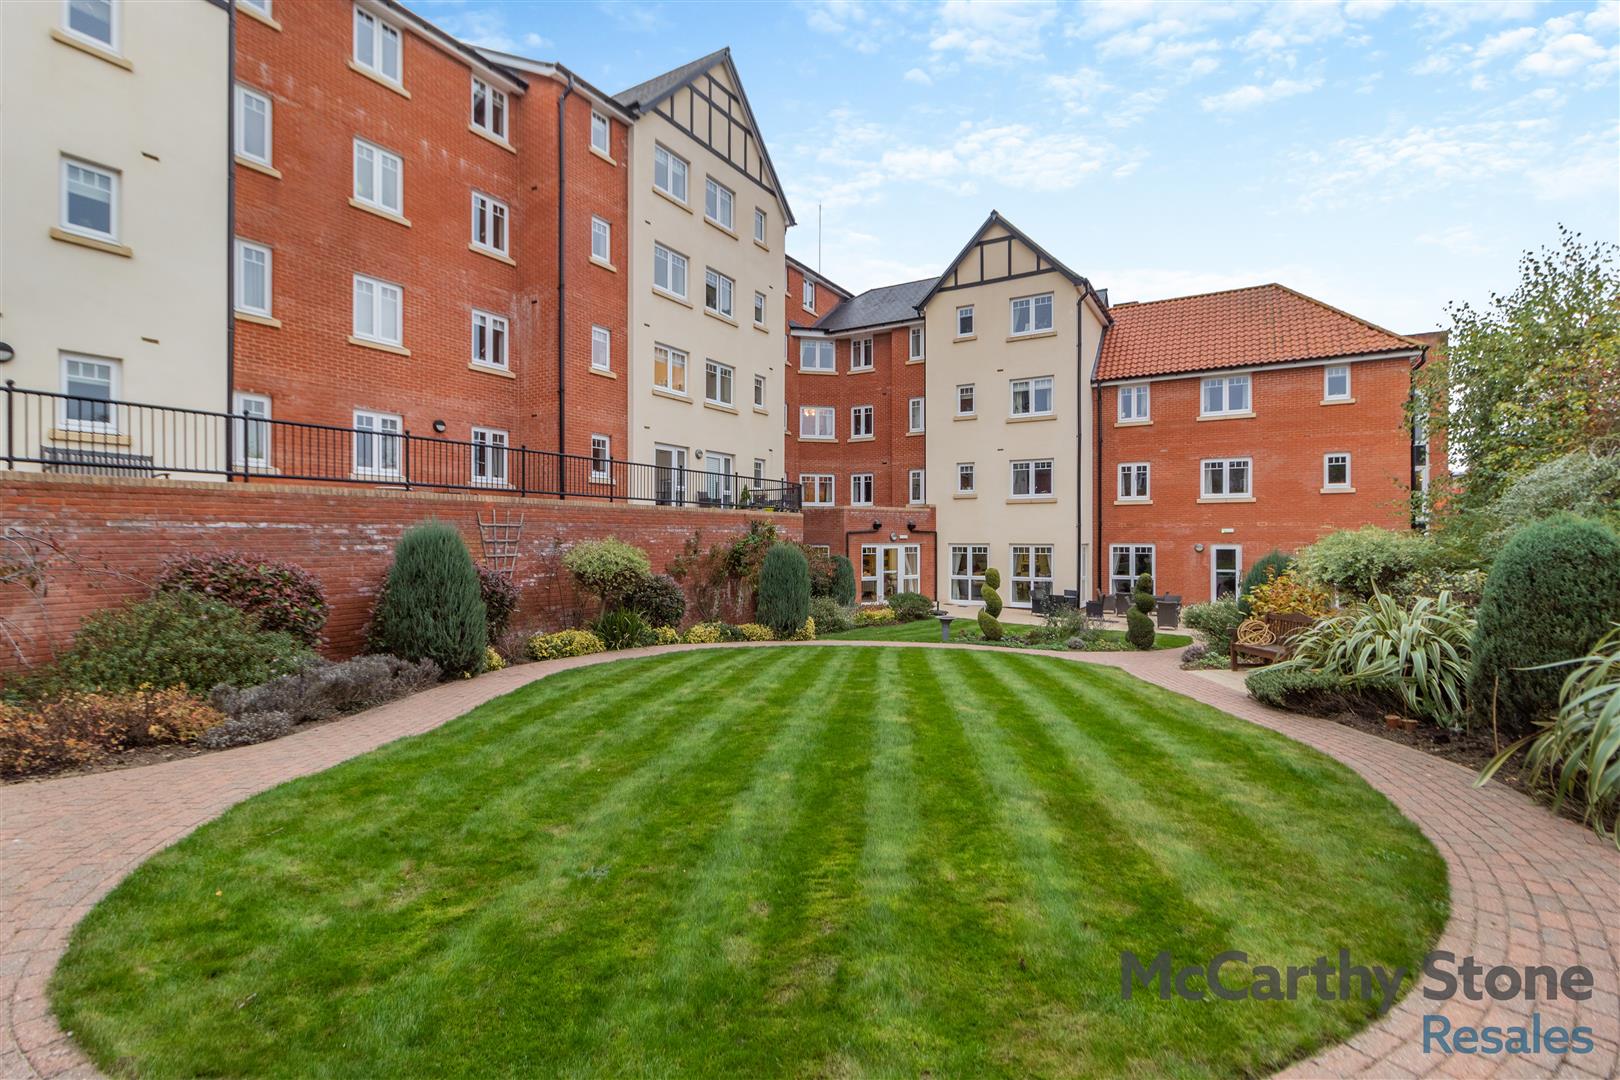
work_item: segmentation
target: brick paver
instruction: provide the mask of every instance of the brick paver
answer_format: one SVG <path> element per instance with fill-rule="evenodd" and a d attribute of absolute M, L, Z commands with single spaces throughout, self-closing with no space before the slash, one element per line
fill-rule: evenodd
<path fill-rule="evenodd" d="M 1289 1076 L 1616 1076 L 1620 1071 L 1620 862 L 1613 847 L 1499 784 L 1476 791 L 1470 770 L 1351 728 L 1269 709 L 1249 699 L 1231 678 L 1178 669 L 1174 652 L 1075 655 L 1041 651 L 1040 656 L 1105 663 L 1311 745 L 1349 765 L 1392 800 L 1436 845 L 1449 867 L 1452 916 L 1437 946 L 1485 963 L 1586 965 L 1596 977 L 1591 999 L 1536 1002 L 1543 1024 L 1586 1025 L 1597 1034 L 1592 1053 L 1511 1057 L 1423 1055 L 1419 1041 L 1423 1015 L 1436 1012 L 1456 1024 L 1524 1025 L 1531 1010 L 1523 1001 L 1431 1002 L 1411 994 L 1387 1016 L 1341 1045 L 1287 1071 Z M 636 650 L 519 667 L 432 689 L 418 696 L 273 742 L 149 767 L 0 787 L 0 1077 L 95 1076 L 95 1070 L 50 1014 L 44 988 L 75 923 L 133 867 L 242 799 L 293 777 L 310 774 L 401 737 L 429 730 L 500 694 L 562 670 L 655 652 Z M 889 643 L 891 647 L 972 647 Z"/>

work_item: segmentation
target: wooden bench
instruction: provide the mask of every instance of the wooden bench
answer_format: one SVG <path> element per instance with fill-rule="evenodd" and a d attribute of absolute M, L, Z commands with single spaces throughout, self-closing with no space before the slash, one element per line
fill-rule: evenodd
<path fill-rule="evenodd" d="M 1234 637 L 1230 655 L 1231 670 L 1238 670 L 1241 664 L 1252 666 L 1263 666 L 1288 659 L 1292 654 L 1292 639 L 1312 625 L 1315 620 L 1308 616 L 1297 614 L 1267 614 L 1256 618 L 1249 619 L 1240 625 Z"/>

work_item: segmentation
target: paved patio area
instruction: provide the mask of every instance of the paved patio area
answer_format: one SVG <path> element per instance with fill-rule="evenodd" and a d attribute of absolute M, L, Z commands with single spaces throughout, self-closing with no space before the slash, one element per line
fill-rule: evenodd
<path fill-rule="evenodd" d="M 1523 1000 L 1430 1002 L 1415 994 L 1353 1039 L 1287 1071 L 1287 1076 L 1615 1076 L 1620 1064 L 1620 854 L 1592 834 L 1496 784 L 1476 791 L 1470 770 L 1353 729 L 1269 709 L 1250 700 L 1227 672 L 1181 672 L 1175 650 L 1150 653 L 1037 654 L 1051 658 L 1107 664 L 1297 739 L 1344 762 L 1384 793 L 1431 838 L 1449 865 L 1453 913 L 1438 947 L 1485 963 L 1585 965 L 1595 974 L 1596 990 L 1588 1001 L 1537 1002 L 1543 1025 L 1586 1025 L 1596 1033 L 1592 1053 L 1501 1058 L 1421 1053 L 1422 1016 L 1435 1012 L 1460 1025 L 1525 1026 L 1531 1010 Z M 487 700 L 559 671 L 665 650 L 638 650 L 516 667 L 451 685 L 273 742 L 155 766 L 0 787 L 0 1077 L 95 1076 L 96 1072 L 49 1013 L 44 988 L 75 923 L 133 867 L 242 799 L 289 779 L 315 772 L 398 738 L 430 730 Z M 968 647 L 889 642 L 885 647 Z M 690 648 L 779 647 L 733 644 Z"/>

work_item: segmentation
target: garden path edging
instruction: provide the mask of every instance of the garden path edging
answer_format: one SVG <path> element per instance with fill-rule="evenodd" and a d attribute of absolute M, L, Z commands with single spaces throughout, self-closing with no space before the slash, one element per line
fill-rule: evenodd
<path fill-rule="evenodd" d="M 1084 654 L 942 643 L 826 641 L 654 647 L 522 665 L 451 684 L 271 742 L 150 766 L 5 786 L 0 795 L 0 1077 L 98 1076 L 93 1066 L 50 1013 L 45 987 L 77 921 L 139 863 L 252 794 L 452 720 L 484 702 L 563 670 L 696 648 L 805 647 L 949 648 L 1021 653 L 1110 666 L 1283 734 L 1344 762 L 1385 795 L 1432 840 L 1448 865 L 1452 914 L 1437 946 L 1486 963 L 1585 965 L 1593 971 L 1596 987 L 1589 1001 L 1536 1002 L 1544 1024 L 1583 1025 L 1594 1030 L 1596 1049 L 1587 1054 L 1484 1057 L 1422 1054 L 1422 1016 L 1438 1012 L 1456 1025 L 1525 1025 L 1531 1010 L 1528 1001 L 1428 1002 L 1411 993 L 1387 1015 L 1349 1040 L 1285 1071 L 1284 1076 L 1615 1076 L 1620 1064 L 1620 855 L 1593 834 L 1500 784 L 1474 789 L 1471 770 L 1352 728 L 1267 708 L 1229 684 L 1178 668 L 1176 652 Z"/>

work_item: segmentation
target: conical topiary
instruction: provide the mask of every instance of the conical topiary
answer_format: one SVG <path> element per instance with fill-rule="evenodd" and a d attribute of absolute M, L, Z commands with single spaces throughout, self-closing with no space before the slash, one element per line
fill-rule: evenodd
<path fill-rule="evenodd" d="M 1156 639 L 1154 621 L 1151 616 L 1156 607 L 1156 599 L 1152 591 L 1152 577 L 1144 572 L 1136 579 L 1136 589 L 1133 595 L 1133 606 L 1127 613 L 1127 641 L 1134 647 L 1141 650 L 1153 649 Z"/>
<path fill-rule="evenodd" d="M 856 582 L 852 563 L 846 556 L 840 555 L 833 558 L 835 572 L 832 596 L 840 606 L 849 607 L 854 604 L 856 595 Z"/>
<path fill-rule="evenodd" d="M 756 607 L 756 621 L 771 628 L 779 637 L 786 637 L 800 630 L 809 616 L 810 598 L 809 564 L 802 551 L 793 544 L 777 542 L 768 549 L 761 567 Z"/>
<path fill-rule="evenodd" d="M 976 617 L 982 634 L 986 640 L 997 641 L 1002 640 L 1004 636 L 1003 628 L 998 619 L 1003 603 L 997 591 L 1001 582 L 999 570 L 994 567 L 987 567 L 980 591 L 983 608 Z"/>
<path fill-rule="evenodd" d="M 411 662 L 432 659 L 447 677 L 475 673 L 481 670 L 487 640 L 486 613 L 477 570 L 458 530 L 444 522 L 428 522 L 408 530 L 400 539 L 384 590 L 374 614 L 370 637 L 371 651 L 393 655 Z"/>

